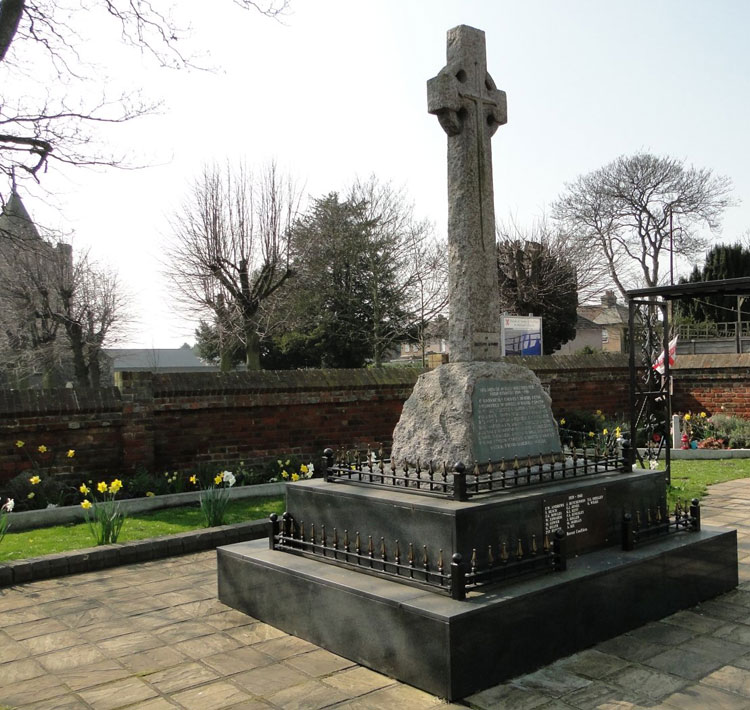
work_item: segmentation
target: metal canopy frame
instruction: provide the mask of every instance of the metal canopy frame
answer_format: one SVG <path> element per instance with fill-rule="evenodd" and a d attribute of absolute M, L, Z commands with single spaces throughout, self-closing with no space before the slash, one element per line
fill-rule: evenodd
<path fill-rule="evenodd" d="M 644 462 L 638 448 L 638 432 L 642 430 L 646 433 L 647 458 L 654 461 L 665 448 L 666 482 L 671 483 L 669 438 L 671 434 L 671 382 L 668 352 L 670 326 L 671 302 L 705 296 L 747 296 L 750 292 L 750 277 L 736 278 L 630 290 L 626 292 L 629 309 L 629 393 L 631 442 L 629 467 L 635 465 L 636 459 L 643 468 Z M 664 353 L 664 372 L 661 376 L 652 366 L 661 353 Z M 640 366 L 636 363 L 636 351 L 639 345 L 642 356 Z M 636 337 L 637 328 L 641 337 Z"/>

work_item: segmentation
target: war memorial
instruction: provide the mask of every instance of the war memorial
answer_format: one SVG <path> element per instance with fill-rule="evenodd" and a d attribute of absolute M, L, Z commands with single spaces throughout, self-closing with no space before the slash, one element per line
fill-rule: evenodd
<path fill-rule="evenodd" d="M 563 448 L 547 396 L 533 372 L 500 358 L 492 172 L 491 137 L 506 120 L 506 97 L 487 72 L 484 32 L 462 25 L 448 32 L 447 64 L 428 84 L 428 112 L 436 115 L 448 141 L 450 362 L 420 377 L 395 429 L 390 459 L 378 451 L 325 453 L 321 477 L 287 485 L 287 513 L 269 522 L 269 540 L 226 545 L 218 550 L 219 599 L 226 604 L 356 662 L 447 699 L 460 698 L 727 591 L 737 585 L 737 531 L 701 527 L 698 502 L 670 512 L 665 503 L 665 471 L 637 466 L 628 440 L 607 451 Z"/>

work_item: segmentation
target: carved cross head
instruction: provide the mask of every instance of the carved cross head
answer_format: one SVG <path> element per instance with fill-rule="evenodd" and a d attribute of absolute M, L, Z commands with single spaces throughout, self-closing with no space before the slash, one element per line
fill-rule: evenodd
<path fill-rule="evenodd" d="M 487 70 L 485 36 L 483 31 L 465 25 L 461 25 L 448 31 L 447 52 L 447 65 L 433 78 L 428 81 L 428 112 L 437 116 L 442 127 L 450 137 L 462 132 L 465 120 L 476 111 L 479 118 L 483 120 L 488 137 L 492 136 L 499 126 L 507 123 L 507 101 L 505 92 L 497 89 L 494 81 Z"/>

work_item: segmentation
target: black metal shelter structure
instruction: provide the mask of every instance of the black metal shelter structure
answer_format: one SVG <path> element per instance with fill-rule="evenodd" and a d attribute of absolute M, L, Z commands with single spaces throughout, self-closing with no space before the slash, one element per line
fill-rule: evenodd
<path fill-rule="evenodd" d="M 629 342 L 630 418 L 631 437 L 633 444 L 630 450 L 630 466 L 636 465 L 636 460 L 642 468 L 648 468 L 638 447 L 645 450 L 647 460 L 656 460 L 664 448 L 665 455 L 667 482 L 670 482 L 670 466 L 671 384 L 669 356 L 671 306 L 674 301 L 711 296 L 747 296 L 750 292 L 750 277 L 736 278 L 630 290 L 627 294 L 629 309 L 628 338 Z M 663 373 L 657 372 L 653 365 L 663 353 Z"/>

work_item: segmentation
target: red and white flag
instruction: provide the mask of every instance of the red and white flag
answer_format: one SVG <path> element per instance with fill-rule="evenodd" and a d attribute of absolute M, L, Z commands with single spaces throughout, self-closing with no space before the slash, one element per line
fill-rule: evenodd
<path fill-rule="evenodd" d="M 671 368 L 674 364 L 676 355 L 676 348 L 678 337 L 676 334 L 675 336 L 669 343 L 669 347 L 668 351 L 669 355 L 669 365 Z M 664 352 L 663 352 L 651 367 L 661 374 L 664 374 Z"/>

